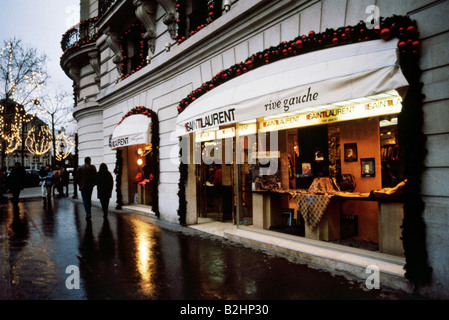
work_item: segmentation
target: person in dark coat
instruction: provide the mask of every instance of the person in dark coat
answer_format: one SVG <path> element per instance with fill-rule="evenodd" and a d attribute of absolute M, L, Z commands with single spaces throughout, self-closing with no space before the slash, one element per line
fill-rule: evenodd
<path fill-rule="evenodd" d="M 97 195 L 101 203 L 104 218 L 107 218 L 109 203 L 112 194 L 113 186 L 113 179 L 112 174 L 108 171 L 108 167 L 105 163 L 101 163 L 99 170 L 96 175 Z"/>
<path fill-rule="evenodd" d="M 86 220 L 91 220 L 91 213 L 92 201 L 91 203 L 92 192 L 95 185 L 95 178 L 97 172 L 95 166 L 91 164 L 91 157 L 86 157 L 83 165 L 78 168 L 76 177 L 78 186 L 81 193 L 82 198 L 84 207 L 86 212 Z"/>
<path fill-rule="evenodd" d="M 13 201 L 14 205 L 18 205 L 21 190 L 24 188 L 24 182 L 26 177 L 26 173 L 24 168 L 22 167 L 20 162 L 16 162 L 14 167 L 12 169 L 8 177 L 11 192 L 13 196 Z"/>
<path fill-rule="evenodd" d="M 65 165 L 63 165 L 61 169 L 61 177 L 62 195 L 64 196 L 68 196 L 69 192 L 68 190 L 69 182 L 70 175 Z M 64 194 L 64 190 L 65 188 L 66 192 Z"/>

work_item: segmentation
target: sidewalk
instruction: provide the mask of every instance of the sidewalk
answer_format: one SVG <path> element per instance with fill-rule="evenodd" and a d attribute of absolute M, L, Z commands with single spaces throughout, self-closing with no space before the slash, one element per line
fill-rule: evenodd
<path fill-rule="evenodd" d="M 256 229 L 249 226 L 237 226 L 230 223 L 212 221 L 189 226 L 187 227 L 229 240 L 233 242 L 270 252 L 317 268 L 335 274 L 341 275 L 364 282 L 367 277 L 366 271 L 368 266 L 378 266 L 383 285 L 409 293 L 413 291 L 411 284 L 405 277 L 405 272 L 403 268 L 406 262 L 404 258 L 384 254 L 377 252 L 368 253 L 361 249 L 346 247 L 340 245 L 282 234 L 273 231 Z M 110 209 L 118 213 L 125 212 L 151 218 L 155 224 L 166 225 L 171 224 L 158 219 L 146 208 L 131 205 L 125 206 L 122 210 Z M 36 198 L 41 197 L 41 187 L 23 189 L 19 198 Z M 69 188 L 69 198 L 73 198 L 73 183 Z M 7 193 L 4 197 L 11 198 L 11 194 Z M 92 201 L 96 207 L 99 203 Z M 81 196 L 79 192 L 78 198 L 80 202 Z"/>
<path fill-rule="evenodd" d="M 35 198 L 42 197 L 41 188 L 40 186 L 38 187 L 25 188 L 21 191 L 20 196 L 20 198 Z M 69 197 L 73 197 L 73 184 L 71 184 L 68 191 L 69 193 Z M 12 198 L 12 194 L 8 192 L 3 195 L 7 198 Z M 78 191 L 78 197 L 80 197 L 80 193 Z"/>

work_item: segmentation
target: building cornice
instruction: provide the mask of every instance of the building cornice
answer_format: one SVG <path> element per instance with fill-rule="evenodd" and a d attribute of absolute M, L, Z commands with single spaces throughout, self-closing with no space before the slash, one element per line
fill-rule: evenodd
<path fill-rule="evenodd" d="M 277 21 L 272 18 L 276 16 L 280 22 L 290 14 L 292 6 L 286 6 L 284 1 L 256 0 L 246 0 L 237 2 L 230 11 L 215 21 L 193 37 L 189 38 L 180 45 L 172 47 L 171 51 L 162 53 L 164 57 L 159 56 L 153 59 L 151 63 L 129 77 L 102 89 L 96 100 L 104 107 L 126 100 L 140 91 L 156 86 L 173 78 L 189 69 L 196 67 L 206 60 L 215 56 L 226 48 L 234 45 L 251 36 L 255 31 L 266 29 L 267 15 L 274 25 Z M 294 3 L 296 7 L 302 6 L 310 1 L 305 0 Z M 245 21 L 251 20 L 250 27 Z"/>
<path fill-rule="evenodd" d="M 74 108 L 73 112 L 73 116 L 76 120 L 77 122 L 84 118 L 94 115 L 102 114 L 102 109 L 96 101 L 87 101 L 89 102 L 84 102 L 80 103 Z"/>

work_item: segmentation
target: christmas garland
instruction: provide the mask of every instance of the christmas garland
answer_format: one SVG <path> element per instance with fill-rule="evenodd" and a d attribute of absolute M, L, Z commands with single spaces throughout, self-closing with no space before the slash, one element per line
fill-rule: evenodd
<path fill-rule="evenodd" d="M 159 122 L 157 114 L 153 111 L 143 106 L 139 106 L 132 109 L 125 114 L 119 122 L 118 125 L 122 123 L 127 117 L 134 115 L 144 115 L 151 118 L 151 127 L 152 133 L 151 140 L 153 153 L 152 157 L 153 173 L 152 171 L 153 176 L 152 201 L 152 210 L 158 218 L 160 217 L 159 206 L 159 200 L 158 189 L 160 177 L 159 150 L 160 137 L 159 136 Z M 116 165 L 114 172 L 116 175 L 117 208 L 120 209 L 123 203 L 122 201 L 121 184 L 122 167 L 123 163 L 121 150 L 117 150 L 116 161 Z"/>
<path fill-rule="evenodd" d="M 118 149 L 116 151 L 116 162 L 114 170 L 114 172 L 116 176 L 116 188 L 117 198 L 116 202 L 117 204 L 116 209 L 120 210 L 121 209 L 123 204 L 122 197 L 121 186 L 122 168 L 123 164 L 122 155 L 122 150 Z"/>
<path fill-rule="evenodd" d="M 401 159 L 403 159 L 404 175 L 407 180 L 404 201 L 404 217 L 402 227 L 402 238 L 406 260 L 405 269 L 405 276 L 414 283 L 416 288 L 430 282 L 432 269 L 428 264 L 428 260 L 426 244 L 426 227 L 423 219 L 424 203 L 421 197 L 421 178 L 424 167 L 424 159 L 426 154 L 425 143 L 425 137 L 422 131 L 423 117 L 423 96 L 421 92 L 419 61 L 421 45 L 416 23 L 408 17 L 394 16 L 386 19 L 381 19 L 380 25 L 370 29 L 366 28 L 366 24 L 362 20 L 358 25 L 334 29 L 328 29 L 320 34 L 310 30 L 308 35 L 299 36 L 291 41 L 286 41 L 254 54 L 245 60 L 221 71 L 209 81 L 191 92 L 187 97 L 181 100 L 177 108 L 179 114 L 194 101 L 216 87 L 240 75 L 265 65 L 283 59 L 331 47 L 371 40 L 382 39 L 386 41 L 397 37 L 400 56 L 400 63 L 403 73 L 410 85 L 408 92 L 403 102 L 403 108 L 399 118 L 399 137 L 401 148 Z M 187 175 L 187 165 L 181 162 L 179 168 L 180 172 L 179 189 L 179 207 L 178 212 L 180 224 L 185 225 L 187 209 L 186 193 Z"/>
<path fill-rule="evenodd" d="M 187 205 L 186 193 L 186 189 L 188 174 L 188 168 L 187 164 L 182 162 L 181 160 L 179 166 L 180 178 L 178 184 L 178 194 L 179 204 L 178 211 L 179 221 L 180 225 L 185 226 L 187 225 L 186 221 Z M 179 154 L 180 160 L 182 157 L 182 148 L 180 148 L 180 152 Z M 181 143 L 181 139 L 180 137 L 179 142 Z"/>
<path fill-rule="evenodd" d="M 121 78 L 122 80 L 128 77 L 133 74 L 147 65 L 146 57 L 145 52 L 147 52 L 147 42 L 143 40 L 143 35 L 145 32 L 143 25 L 135 23 L 131 25 L 121 38 L 120 46 L 123 60 L 121 64 Z M 129 57 L 128 54 L 128 41 L 134 43 L 139 42 L 138 54 L 131 58 Z M 128 66 L 127 65 L 130 58 L 131 60 L 131 69 L 127 70 Z"/>
<path fill-rule="evenodd" d="M 186 22 L 187 18 L 186 13 L 186 0 L 177 0 L 176 5 L 177 17 L 177 21 L 176 21 L 179 34 L 174 36 L 173 39 L 176 40 L 178 45 L 204 28 L 218 17 L 221 15 L 221 6 L 217 5 L 214 0 L 208 0 L 207 5 L 207 17 L 205 21 L 201 24 L 193 28 L 195 29 L 189 31 L 185 29 Z M 182 36 L 178 35 L 182 33 Z"/>
<path fill-rule="evenodd" d="M 79 23 L 79 25 L 73 27 L 68 30 L 62 35 L 61 46 L 63 50 L 63 55 L 62 53 L 61 59 L 67 54 L 75 49 L 87 44 L 95 42 L 99 37 L 100 33 L 96 32 L 96 33 L 90 36 L 84 36 L 80 34 L 84 27 L 87 25 L 87 29 L 90 24 L 94 25 L 92 24 L 96 23 L 99 18 L 94 16 L 94 18 L 90 18 L 83 21 Z M 67 46 L 69 45 L 65 42 L 69 42 L 69 37 L 74 33 L 78 33 L 78 40 L 73 46 Z"/>

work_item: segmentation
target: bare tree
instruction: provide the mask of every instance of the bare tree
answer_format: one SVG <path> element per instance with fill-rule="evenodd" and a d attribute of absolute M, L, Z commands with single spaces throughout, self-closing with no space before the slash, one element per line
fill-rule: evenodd
<path fill-rule="evenodd" d="M 33 117 L 39 110 L 41 90 L 42 86 L 48 78 L 46 71 L 47 56 L 43 55 L 38 55 L 37 50 L 32 48 L 25 48 L 22 44 L 21 40 L 15 38 L 8 41 L 4 41 L 3 46 L 0 50 L 0 127 L 1 149 L 1 162 L 3 167 L 7 145 L 14 141 L 14 137 L 18 137 L 24 129 L 23 124 L 27 121 L 31 121 Z M 25 148 L 23 139 L 16 138 L 22 142 L 22 153 Z M 11 106 L 15 106 L 15 110 L 11 110 Z M 13 120 L 11 124 L 11 111 Z"/>
<path fill-rule="evenodd" d="M 56 128 L 67 128 L 69 125 L 74 124 L 75 121 L 72 115 L 73 99 L 71 94 L 60 89 L 54 93 L 50 94 L 46 92 L 42 97 L 42 103 L 40 104 L 40 108 L 41 112 L 39 117 L 44 121 L 49 124 L 51 130 L 52 136 L 52 143 L 53 149 L 52 164 L 53 166 L 56 158 Z"/>

